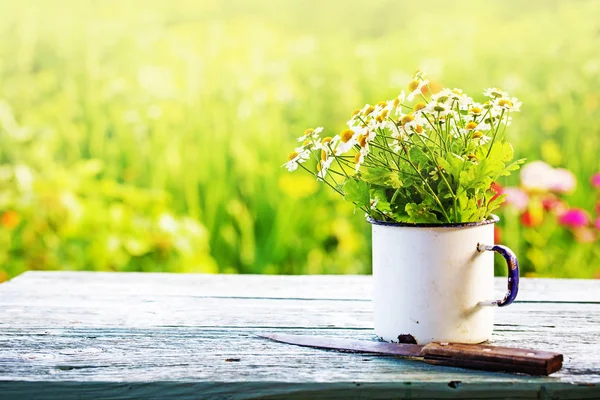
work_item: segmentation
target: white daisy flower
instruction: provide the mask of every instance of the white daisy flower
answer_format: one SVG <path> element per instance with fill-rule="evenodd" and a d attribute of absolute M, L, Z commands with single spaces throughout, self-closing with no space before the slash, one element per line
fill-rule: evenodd
<path fill-rule="evenodd" d="M 423 126 L 427 123 L 427 120 L 419 113 L 414 113 L 414 119 L 405 123 L 403 126 L 406 131 L 409 132 L 416 131 L 419 133 L 418 130 L 420 130 L 418 127 L 420 126 L 422 130 Z"/>
<path fill-rule="evenodd" d="M 289 154 L 288 158 L 288 162 L 287 162 L 281 166 L 285 166 L 288 171 L 291 172 L 295 171 L 298 167 L 298 163 L 299 164 L 306 162 L 310 156 L 310 150 L 304 150 L 301 152 L 297 152 L 295 151 Z"/>
<path fill-rule="evenodd" d="M 366 131 L 365 133 L 361 134 L 357 137 L 357 143 L 360 147 L 360 152 L 366 156 L 370 151 L 369 143 L 373 141 L 376 137 L 376 135 L 377 135 L 375 131 Z"/>
<path fill-rule="evenodd" d="M 333 138 L 329 137 L 325 137 L 319 141 L 318 140 L 315 144 L 315 149 L 318 150 L 325 150 L 331 152 L 331 149 L 335 148 L 336 144 L 339 139 L 339 135 L 337 135 Z"/>
<path fill-rule="evenodd" d="M 427 86 L 429 82 L 429 81 L 425 79 L 426 80 L 419 80 L 421 81 L 414 80 L 409 84 L 409 88 L 412 89 L 412 92 L 408 94 L 407 98 L 410 102 L 411 101 L 413 100 L 415 96 L 422 94 L 422 88 Z"/>
<path fill-rule="evenodd" d="M 489 88 L 484 90 L 483 95 L 487 97 L 494 98 L 498 98 L 505 97 L 509 96 L 507 95 L 509 94 L 497 88 Z"/>
<path fill-rule="evenodd" d="M 482 145 L 488 143 L 492 138 L 486 135 L 484 135 L 479 138 L 479 144 Z"/>
<path fill-rule="evenodd" d="M 518 101 L 518 98 L 514 97 L 510 98 L 506 97 L 501 97 L 503 98 L 499 98 L 494 101 L 495 106 L 501 109 L 514 112 L 519 112 L 522 104 L 522 102 Z"/>
<path fill-rule="evenodd" d="M 364 162 L 365 158 L 365 153 L 364 155 L 361 148 L 361 152 L 360 152 L 356 154 L 354 159 L 355 165 L 355 172 L 358 173 L 361 166 Z"/>
<path fill-rule="evenodd" d="M 402 113 L 402 105 L 405 101 L 406 99 L 406 95 L 404 91 L 400 91 L 402 92 L 394 99 L 389 101 L 388 103 L 388 107 L 390 107 L 390 111 L 391 115 L 396 116 Z"/>
<path fill-rule="evenodd" d="M 340 135 L 336 135 L 337 141 L 336 139 L 337 145 L 335 148 L 335 155 L 339 156 L 349 151 L 353 146 L 357 144 L 357 140 L 358 136 L 366 132 L 364 128 L 360 127 L 353 127 L 352 129 L 348 129 L 343 131 Z"/>
<path fill-rule="evenodd" d="M 324 180 L 328 170 L 330 167 L 334 159 L 334 157 L 330 157 L 325 160 L 320 160 L 319 162 L 320 168 L 317 174 L 317 180 Z"/>
<path fill-rule="evenodd" d="M 431 97 L 431 101 L 439 103 L 445 103 L 450 102 L 448 101 L 452 99 L 453 91 L 447 88 L 443 89 L 437 93 L 432 95 Z"/>
<path fill-rule="evenodd" d="M 303 136 L 302 136 L 297 139 L 298 142 L 303 142 L 307 140 L 312 140 L 316 139 L 323 130 L 323 127 L 318 127 L 314 129 L 308 129 L 305 131 Z"/>
<path fill-rule="evenodd" d="M 431 115 L 435 118 L 439 116 L 446 116 L 455 112 L 452 109 L 450 104 L 431 101 L 427 105 L 423 112 Z"/>

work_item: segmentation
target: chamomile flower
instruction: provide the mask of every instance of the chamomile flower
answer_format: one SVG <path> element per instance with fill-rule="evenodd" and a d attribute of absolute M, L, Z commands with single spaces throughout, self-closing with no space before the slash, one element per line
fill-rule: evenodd
<path fill-rule="evenodd" d="M 503 98 L 499 98 L 494 101 L 494 105 L 500 109 L 509 111 L 516 112 L 520 111 L 520 108 L 522 104 L 522 102 L 518 101 L 518 98 L 514 97 L 510 98 L 506 97 L 501 97 Z"/>
<path fill-rule="evenodd" d="M 439 116 L 444 117 L 450 114 L 453 114 L 453 109 L 452 111 L 451 105 L 444 102 L 440 102 L 430 101 L 424 110 L 424 112 L 433 116 L 436 118 Z"/>
<path fill-rule="evenodd" d="M 485 144 L 491 140 L 491 137 L 488 136 L 484 134 L 480 131 L 475 131 L 472 135 L 472 139 L 475 139 L 479 145 L 481 145 Z"/>
<path fill-rule="evenodd" d="M 349 151 L 356 143 L 356 138 L 354 133 L 351 129 L 347 129 L 335 137 L 337 144 L 335 148 L 335 152 L 336 156 L 341 155 Z"/>
<path fill-rule="evenodd" d="M 431 101 L 438 103 L 446 103 L 451 102 L 451 97 L 453 94 L 452 90 L 446 88 L 444 89 L 443 89 L 437 93 L 432 95 L 431 97 Z"/>
<path fill-rule="evenodd" d="M 404 91 L 402 90 L 400 94 L 395 98 L 391 100 L 390 101 L 392 107 L 390 112 L 391 112 L 393 116 L 395 116 L 399 115 L 402 111 L 402 107 L 406 99 L 406 95 Z"/>
<path fill-rule="evenodd" d="M 288 162 L 287 162 L 281 166 L 285 166 L 288 171 L 291 172 L 295 171 L 298 167 L 299 164 L 306 162 L 310 156 L 310 150 L 304 150 L 300 152 L 294 151 L 288 155 Z"/>
<path fill-rule="evenodd" d="M 320 160 L 318 165 L 317 166 L 318 171 L 317 175 L 317 179 L 320 180 L 324 180 L 328 170 L 330 167 L 334 159 L 334 157 L 330 157 L 325 160 Z"/>
<path fill-rule="evenodd" d="M 361 153 L 363 152 L 357 152 L 354 158 L 355 168 L 355 172 L 358 173 L 360 168 L 364 162 L 365 160 L 365 154 Z"/>
<path fill-rule="evenodd" d="M 311 129 L 313 128 L 307 129 L 304 133 L 304 135 L 298 138 L 297 141 L 299 142 L 303 142 L 307 140 L 315 140 L 323 130 L 323 127 L 317 127 L 319 128 Z"/>
<path fill-rule="evenodd" d="M 402 124 L 402 128 L 409 134 L 415 132 L 422 133 L 423 127 L 428 121 L 419 113 L 411 113 L 401 119 Z"/>
<path fill-rule="evenodd" d="M 494 98 L 498 98 L 507 97 L 508 95 L 509 94 L 497 88 L 489 88 L 484 90 L 483 95 L 487 97 Z"/>
<path fill-rule="evenodd" d="M 413 79 L 409 84 L 409 89 L 412 91 L 407 95 L 407 100 L 411 101 L 413 100 L 415 96 L 423 94 L 422 89 L 425 87 L 429 84 L 429 80 L 425 79 L 423 80 Z"/>
<path fill-rule="evenodd" d="M 329 137 L 325 137 L 318 141 L 316 141 L 314 145 L 316 150 L 322 149 L 329 150 L 333 147 L 334 147 L 336 142 L 335 143 L 334 138 L 327 136 Z"/>

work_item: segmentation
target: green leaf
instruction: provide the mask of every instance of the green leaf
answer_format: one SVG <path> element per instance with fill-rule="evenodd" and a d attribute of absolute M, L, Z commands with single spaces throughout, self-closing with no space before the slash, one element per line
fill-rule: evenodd
<path fill-rule="evenodd" d="M 435 223 L 439 222 L 437 215 L 433 213 L 426 207 L 422 204 L 419 205 L 415 203 L 410 203 L 405 206 L 405 210 L 409 217 L 409 222 L 416 223 Z"/>
<path fill-rule="evenodd" d="M 345 196 L 346 201 L 354 203 L 360 207 L 364 207 L 368 208 L 370 206 L 369 185 L 364 181 L 350 178 L 344 183 L 343 189 Z"/>
<path fill-rule="evenodd" d="M 371 184 L 381 186 L 391 187 L 395 189 L 402 187 L 403 183 L 399 178 L 398 174 L 394 172 L 387 169 L 381 168 L 365 168 L 361 175 L 361 179 Z"/>
<path fill-rule="evenodd" d="M 503 150 L 503 156 L 502 161 L 507 162 L 512 160 L 514 156 L 514 150 L 512 146 L 509 142 L 504 142 L 502 146 Z"/>
<path fill-rule="evenodd" d="M 391 212 L 390 205 L 387 196 L 386 189 L 382 187 L 378 187 L 380 188 L 371 189 L 371 193 L 370 198 L 374 199 L 378 199 L 376 209 L 381 212 Z"/>
<path fill-rule="evenodd" d="M 500 207 L 500 206 L 505 200 L 507 196 L 506 194 L 503 194 L 490 201 L 489 202 L 487 206 L 487 213 L 486 217 L 488 215 L 496 209 Z"/>

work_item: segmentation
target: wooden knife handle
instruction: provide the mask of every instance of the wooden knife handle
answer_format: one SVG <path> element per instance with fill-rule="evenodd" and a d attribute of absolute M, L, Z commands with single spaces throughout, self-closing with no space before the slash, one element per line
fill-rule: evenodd
<path fill-rule="evenodd" d="M 427 363 L 433 364 L 491 371 L 501 371 L 534 375 L 549 375 L 561 369 L 563 360 L 562 354 L 544 351 L 484 345 L 476 345 L 447 343 L 431 343 L 424 346 L 421 351 L 421 355 Z"/>

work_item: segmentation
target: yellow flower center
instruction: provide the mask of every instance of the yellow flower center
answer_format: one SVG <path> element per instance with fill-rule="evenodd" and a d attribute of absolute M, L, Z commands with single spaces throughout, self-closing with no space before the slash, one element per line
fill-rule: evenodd
<path fill-rule="evenodd" d="M 302 144 L 303 147 L 305 147 L 311 144 L 312 143 L 308 140 L 305 140 Z"/>
<path fill-rule="evenodd" d="M 415 130 L 417 133 L 421 134 L 423 131 L 423 126 L 421 125 L 416 125 Z"/>
<path fill-rule="evenodd" d="M 321 171 L 322 167 L 321 165 L 321 161 L 319 161 L 316 166 L 317 170 L 317 171 Z"/>
<path fill-rule="evenodd" d="M 288 161 L 290 161 L 297 157 L 299 154 L 300 153 L 293 151 L 295 152 L 291 152 L 288 156 Z"/>
<path fill-rule="evenodd" d="M 419 86 L 419 81 L 415 79 L 414 79 L 409 83 L 408 87 L 411 92 L 416 90 Z"/>
<path fill-rule="evenodd" d="M 321 158 L 324 162 L 327 158 L 327 152 L 324 150 L 322 150 L 321 153 Z"/>
<path fill-rule="evenodd" d="M 458 89 L 453 89 L 452 92 L 453 93 L 457 95 L 461 95 L 463 94 L 462 90 Z"/>
<path fill-rule="evenodd" d="M 322 139 L 321 143 L 323 146 L 328 145 L 326 144 L 332 141 L 332 138 L 330 137 L 326 137 Z"/>
<path fill-rule="evenodd" d="M 360 113 L 360 110 L 358 109 L 356 109 L 352 111 L 351 116 L 352 117 L 353 117 Z"/>
<path fill-rule="evenodd" d="M 375 107 L 371 105 L 371 106 L 368 107 L 365 111 L 365 115 L 367 115 L 371 113 L 375 110 Z"/>
<path fill-rule="evenodd" d="M 472 130 L 476 128 L 477 127 L 477 123 L 476 123 L 472 121 L 468 123 L 467 123 L 465 127 L 468 130 Z"/>
<path fill-rule="evenodd" d="M 384 110 L 383 110 L 381 114 L 380 114 L 383 119 L 384 119 L 388 116 L 389 112 L 390 111 L 386 109 Z"/>
<path fill-rule="evenodd" d="M 352 130 L 348 129 L 346 130 L 344 130 L 340 135 L 342 141 L 346 143 L 347 142 L 353 137 L 354 133 Z"/>
<path fill-rule="evenodd" d="M 415 118 L 413 114 L 411 113 L 409 113 L 402 117 L 401 122 L 402 125 L 406 125 L 405 124 L 410 122 L 414 120 Z"/>
<path fill-rule="evenodd" d="M 480 131 L 475 131 L 472 136 L 474 138 L 481 138 L 483 135 L 484 134 Z"/>
<path fill-rule="evenodd" d="M 375 118 L 377 122 L 382 123 L 384 119 L 385 118 L 381 115 L 380 115 Z"/>
<path fill-rule="evenodd" d="M 510 100 L 506 99 L 501 99 L 498 101 L 498 105 L 502 107 L 509 106 L 507 107 L 512 107 L 513 105 L 513 104 Z"/>
<path fill-rule="evenodd" d="M 477 107 L 474 107 L 470 109 L 470 113 L 475 114 L 480 114 L 482 112 L 481 108 Z"/>
<path fill-rule="evenodd" d="M 306 129 L 304 133 L 305 136 L 307 136 L 313 133 L 314 131 L 314 129 L 308 128 L 310 129 Z"/>
<path fill-rule="evenodd" d="M 394 107 L 397 107 L 398 106 L 400 102 L 399 98 L 395 98 L 393 102 Z"/>
<path fill-rule="evenodd" d="M 382 101 L 377 104 L 377 105 L 381 107 L 384 107 L 388 104 L 384 101 Z"/>
<path fill-rule="evenodd" d="M 413 111 L 418 111 L 423 109 L 426 108 L 426 104 L 422 102 L 415 104 L 413 109 L 415 110 Z"/>
<path fill-rule="evenodd" d="M 366 142 L 367 138 L 365 135 L 359 135 L 357 140 L 359 144 L 361 147 L 365 147 L 366 146 Z"/>
<path fill-rule="evenodd" d="M 360 162 L 361 153 L 357 153 L 354 158 L 354 163 L 357 164 Z"/>

